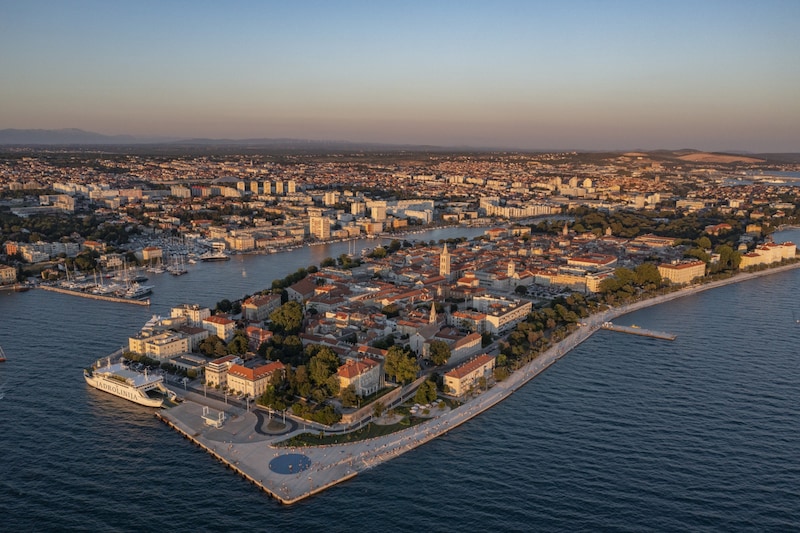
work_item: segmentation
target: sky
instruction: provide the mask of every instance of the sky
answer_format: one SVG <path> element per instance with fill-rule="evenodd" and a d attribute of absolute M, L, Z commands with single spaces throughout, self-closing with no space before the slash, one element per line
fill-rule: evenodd
<path fill-rule="evenodd" d="M 800 152 L 800 0 L 554 1 L 351 1 L 343 0 L 223 1 L 80 1 L 0 0 L 0 128 L 77 128 L 107 134 L 193 138 L 286 138 L 540 150 L 668 149 L 735 150 L 758 152 Z"/>

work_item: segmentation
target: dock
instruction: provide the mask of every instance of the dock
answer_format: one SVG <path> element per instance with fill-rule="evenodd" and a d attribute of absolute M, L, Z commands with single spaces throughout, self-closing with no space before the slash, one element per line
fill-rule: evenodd
<path fill-rule="evenodd" d="M 150 300 L 149 298 L 141 300 L 114 296 L 103 295 L 99 295 L 91 293 L 46 285 L 39 285 L 38 288 L 49 291 L 97 300 L 146 306 L 150 306 Z"/>
<path fill-rule="evenodd" d="M 674 334 L 641 328 L 635 325 L 625 326 L 616 325 L 611 322 L 604 322 L 601 326 L 602 329 L 624 333 L 671 341 L 675 340 L 676 335 Z"/>

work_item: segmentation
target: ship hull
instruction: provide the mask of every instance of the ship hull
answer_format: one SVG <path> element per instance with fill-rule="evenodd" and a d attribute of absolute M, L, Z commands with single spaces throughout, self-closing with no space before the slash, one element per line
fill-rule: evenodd
<path fill-rule="evenodd" d="M 128 386 L 115 380 L 105 378 L 101 376 L 91 375 L 85 372 L 84 376 L 87 384 L 97 389 L 144 406 L 153 407 L 161 407 L 163 404 L 163 399 L 157 398 L 152 398 L 143 392 L 134 387 Z"/>

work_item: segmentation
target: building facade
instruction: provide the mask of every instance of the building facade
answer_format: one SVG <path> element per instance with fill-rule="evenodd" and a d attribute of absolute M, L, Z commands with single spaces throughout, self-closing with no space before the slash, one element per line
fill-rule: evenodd
<path fill-rule="evenodd" d="M 486 354 L 483 354 L 469 361 L 468 361 L 448 372 L 444 376 L 444 380 L 445 390 L 450 394 L 457 397 L 461 397 L 474 388 L 481 378 L 491 379 L 495 363 L 495 358 Z"/>
<path fill-rule="evenodd" d="M 227 383 L 228 389 L 254 398 L 260 396 L 265 392 L 274 373 L 279 372 L 283 374 L 285 367 L 280 361 L 276 361 L 254 368 L 249 368 L 239 364 L 234 364 L 228 369 L 227 376 Z"/>
<path fill-rule="evenodd" d="M 706 265 L 704 261 L 697 260 L 678 263 L 662 264 L 657 267 L 662 279 L 666 279 L 675 284 L 688 284 L 697 278 L 702 278 L 705 274 Z"/>
<path fill-rule="evenodd" d="M 206 383 L 209 386 L 216 386 L 223 387 L 227 386 L 227 374 L 229 369 L 234 365 L 240 365 L 244 362 L 238 356 L 232 355 L 228 355 L 212 361 L 206 365 L 205 373 Z"/>
<path fill-rule="evenodd" d="M 353 385 L 357 395 L 362 397 L 376 392 L 384 386 L 383 374 L 380 363 L 370 358 L 364 358 L 360 359 L 348 359 L 346 363 L 338 368 L 337 375 L 341 388 L 345 388 L 351 385 Z"/>

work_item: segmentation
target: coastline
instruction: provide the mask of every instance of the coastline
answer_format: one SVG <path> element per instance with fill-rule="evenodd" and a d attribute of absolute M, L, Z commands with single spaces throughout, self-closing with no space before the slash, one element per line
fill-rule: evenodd
<path fill-rule="evenodd" d="M 305 428 L 278 435 L 270 435 L 256 429 L 260 418 L 255 414 L 191 393 L 179 407 L 156 413 L 157 417 L 246 479 L 282 503 L 292 504 L 325 490 L 381 463 L 403 454 L 455 428 L 504 400 L 600 329 L 603 323 L 637 310 L 719 287 L 799 268 L 800 261 L 755 272 L 741 273 L 729 278 L 691 286 L 643 300 L 608 309 L 590 316 L 574 331 L 503 381 L 455 409 L 445 411 L 415 426 L 384 436 L 351 443 L 291 448 L 274 445 L 294 435 L 307 432 Z M 222 428 L 209 428 L 199 415 L 204 404 L 232 415 Z M 276 473 L 271 466 L 273 461 L 301 457 L 303 465 L 294 472 Z"/>

